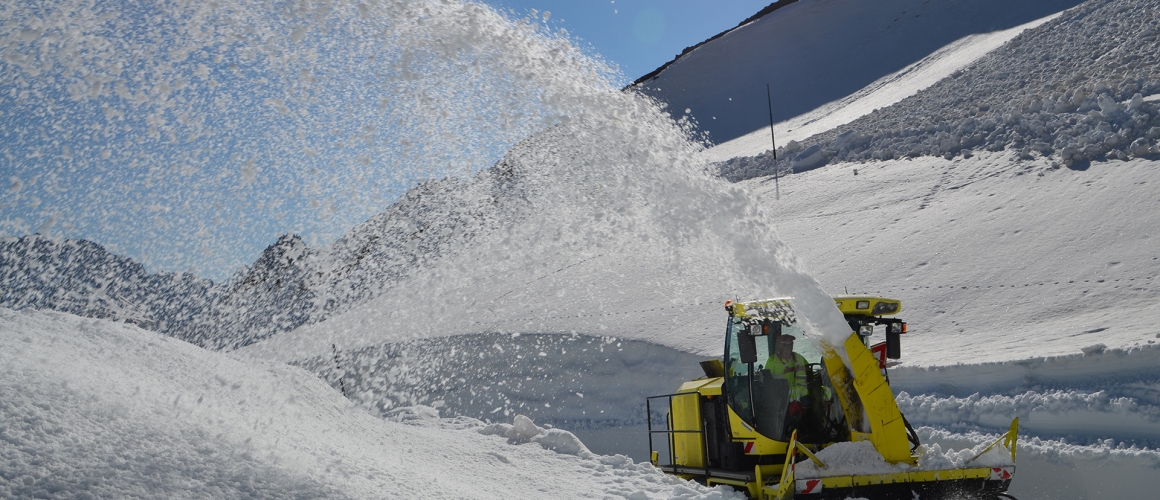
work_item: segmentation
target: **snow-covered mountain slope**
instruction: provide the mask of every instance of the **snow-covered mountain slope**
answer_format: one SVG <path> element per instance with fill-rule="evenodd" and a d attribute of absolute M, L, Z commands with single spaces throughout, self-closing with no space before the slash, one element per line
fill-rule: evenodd
<path fill-rule="evenodd" d="M 775 214 L 778 230 L 826 289 L 834 292 L 879 293 L 903 299 L 905 316 L 913 325 L 903 350 L 908 364 L 935 365 L 981 362 L 1075 353 L 1095 343 L 1121 348 L 1156 341 L 1156 304 L 1160 294 L 1160 248 L 1155 242 L 1160 213 L 1152 187 L 1160 182 L 1160 162 L 1149 160 L 1097 162 L 1084 171 L 1053 167 L 1044 160 L 1021 161 L 1013 153 L 989 153 L 969 159 L 922 158 L 863 164 L 839 164 L 782 179 L 780 202 L 770 178 L 746 181 Z"/>
<path fill-rule="evenodd" d="M 31 308 L 56 310 L 84 316 L 126 321 L 154 331 L 179 332 L 191 326 L 212 305 L 216 287 L 211 281 L 198 278 L 188 273 L 148 273 L 142 265 L 130 259 L 112 254 L 98 244 L 84 240 L 52 239 L 37 234 L 18 238 L 8 237 L 0 239 L 0 306 L 15 309 Z"/>
<path fill-rule="evenodd" d="M 1023 158 L 1046 156 L 1065 166 L 1081 166 L 1095 160 L 1149 157 L 1160 154 L 1160 111 L 1154 100 L 1160 92 L 1160 62 L 1151 56 L 1158 48 L 1155 1 L 1091 0 L 1023 33 L 964 69 L 891 107 L 883 108 L 850 123 L 802 141 L 785 143 L 775 162 L 769 154 L 730 160 L 722 164 L 722 174 L 735 181 L 784 170 L 808 170 L 831 162 L 876 160 L 908 157 L 969 155 L 978 150 L 1019 152 Z"/>
<path fill-rule="evenodd" d="M 54 239 L 38 235 L 0 240 L 0 267 L 3 271 L 0 305 L 16 309 L 50 309 L 91 317 L 125 321 L 212 349 L 236 348 L 325 318 L 361 304 L 396 285 L 410 272 L 436 262 L 445 255 L 469 245 L 476 232 L 493 229 L 503 221 L 514 223 L 520 219 L 521 194 L 512 185 L 511 173 L 500 164 L 468 182 L 450 179 L 420 183 L 384 212 L 355 227 L 334 243 L 320 247 L 307 246 L 298 235 L 285 235 L 264 250 L 254 263 L 239 270 L 227 282 L 215 283 L 188 274 L 148 273 L 140 263 L 110 253 L 98 244 L 84 240 Z"/>
<path fill-rule="evenodd" d="M 777 142 L 784 145 L 792 141 L 800 142 L 810 137 L 845 125 L 880 108 L 885 108 L 930 86 L 964 68 L 1010 40 L 1027 29 L 1035 27 L 1057 17 L 1059 12 L 1009 29 L 965 36 L 943 47 L 926 57 L 898 71 L 883 77 L 850 95 L 823 105 L 808 112 L 774 124 Z M 757 156 L 768 151 L 772 145 L 769 128 L 766 126 L 737 138 L 712 146 L 701 154 L 710 161 L 719 162 L 739 157 Z"/>
<path fill-rule="evenodd" d="M 428 407 L 405 408 L 383 419 L 360 410 L 312 375 L 297 368 L 215 353 L 128 325 L 58 313 L 0 309 L 0 495 L 6 498 L 96 497 L 239 498 L 544 498 L 592 498 L 597 497 L 707 499 L 742 498 L 723 489 L 711 490 L 667 476 L 648 464 L 636 464 L 626 457 L 593 455 L 568 432 L 536 427 L 531 421 L 516 419 L 516 425 L 487 425 L 472 419 L 439 420 Z"/>
<path fill-rule="evenodd" d="M 656 76 L 636 84 L 639 90 L 668 104 L 675 116 L 687 110 L 714 143 L 722 143 L 768 126 L 766 83 L 772 88 L 775 121 L 786 120 L 847 97 L 886 76 L 900 70 L 965 37 L 1009 29 L 1047 16 L 1082 3 L 1076 0 L 1057 0 L 1013 3 L 999 0 L 930 2 L 925 0 L 896 0 L 861 2 L 854 0 L 807 0 L 787 5 L 679 56 Z"/>

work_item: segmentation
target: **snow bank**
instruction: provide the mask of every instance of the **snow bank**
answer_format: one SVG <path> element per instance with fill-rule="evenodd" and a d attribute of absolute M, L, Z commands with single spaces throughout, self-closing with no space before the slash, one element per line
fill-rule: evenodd
<path fill-rule="evenodd" d="M 1110 439 L 1118 443 L 1146 447 L 1159 447 L 1160 402 L 1155 381 L 1160 378 L 1160 348 L 1148 344 L 1144 347 L 1091 350 L 1085 354 L 1035 358 L 1017 361 L 936 367 L 897 367 L 892 370 L 891 379 L 900 407 L 912 423 L 950 429 L 1005 430 L 1012 418 L 1019 417 L 1021 432 L 1046 438 L 1065 438 L 1074 443 L 1091 444 Z"/>
<path fill-rule="evenodd" d="M 1155 303 L 1160 296 L 1155 227 L 1160 227 L 1160 207 L 1150 187 L 1160 181 L 1160 162 L 1146 159 L 1098 163 L 1083 171 L 1051 167 L 1049 160 L 1019 161 L 1014 152 L 982 153 L 970 159 L 928 157 L 867 164 L 837 164 L 781 180 L 781 200 L 775 199 L 772 179 L 754 179 L 743 183 L 777 215 L 778 234 L 796 251 L 825 290 L 884 295 L 902 300 L 909 333 L 902 338 L 902 360 L 891 380 L 912 394 L 927 391 L 928 381 L 971 387 L 985 384 L 992 375 L 1016 382 L 1028 375 L 1044 383 L 1074 373 L 1100 378 L 1100 371 L 1132 366 L 1143 369 L 1157 361 L 1121 355 L 1156 343 Z M 1055 371 L 1030 361 L 1023 372 L 1019 361 L 1070 355 L 1067 367 Z M 1109 350 L 1081 358 L 1083 348 L 1102 343 Z M 954 364 L 984 364 L 985 370 L 956 372 Z M 1012 371 L 991 371 L 991 362 L 1011 362 Z M 909 372 L 922 366 L 941 368 Z"/>
<path fill-rule="evenodd" d="M 1107 387 L 1111 385 L 1160 379 L 1160 346 L 1151 343 L 1141 346 L 1124 347 L 1060 356 L 1040 356 L 1011 361 L 955 364 L 946 366 L 901 366 L 891 369 L 891 385 L 896 390 L 904 390 L 912 393 L 927 392 L 964 396 L 980 391 L 989 392 L 1001 392 L 1032 387 L 1063 389 L 1076 388 Z"/>
<path fill-rule="evenodd" d="M 1041 436 L 1070 436 L 1074 440 L 1085 442 L 1111 440 L 1156 448 L 1160 442 L 1156 432 L 1160 419 L 1160 407 L 1141 403 L 1130 397 L 1114 397 L 1103 391 L 1092 393 L 1062 390 L 1043 393 L 1031 391 L 1011 396 L 975 394 L 965 398 L 926 395 L 912 396 L 903 391 L 897 398 L 900 408 L 915 425 L 932 425 L 950 429 L 969 428 L 1001 429 L 1015 417 L 1019 417 L 1021 431 Z"/>
<path fill-rule="evenodd" d="M 567 433 L 520 421 L 520 431 L 550 448 L 513 445 L 479 432 L 485 425 L 474 419 L 440 419 L 432 407 L 400 409 L 384 420 L 356 408 L 325 383 L 300 369 L 212 352 L 125 324 L 79 318 L 68 314 L 0 309 L 0 497 L 51 497 L 65 494 L 79 498 L 113 497 L 238 498 L 380 498 L 384 497 L 543 498 L 546 491 L 559 498 L 625 497 L 640 498 L 734 499 L 740 496 L 721 489 L 709 489 L 665 475 L 649 464 L 638 464 L 622 456 L 607 457 L 586 453 L 581 443 Z"/>
<path fill-rule="evenodd" d="M 331 354 L 294 363 L 327 380 L 335 390 L 343 390 L 368 411 L 389 416 L 400 407 L 436 406 L 443 417 L 464 416 L 491 422 L 507 421 L 518 413 L 551 426 L 569 429 L 644 426 L 644 399 L 649 396 L 673 392 L 682 382 L 703 376 L 698 363 L 706 358 L 654 344 L 620 338 L 557 334 L 528 335 L 478 334 L 420 340 L 352 350 L 337 348 Z"/>
<path fill-rule="evenodd" d="M 1160 461 L 1160 452 L 1112 443 L 1101 443 L 1094 445 L 1076 445 L 1065 440 L 1047 440 L 1029 436 L 1021 436 L 1018 445 L 1017 468 L 1009 493 L 1018 498 L 1030 500 L 1126 498 L 1151 498 L 1160 486 L 1160 479 L 1154 472 Z M 957 432 L 920 427 L 916 429 L 923 443 L 939 443 L 943 446 L 970 448 L 982 443 L 993 441 L 998 435 L 993 433 Z"/>
<path fill-rule="evenodd" d="M 486 435 L 499 435 L 508 439 L 509 444 L 520 444 L 528 442 L 535 442 L 547 449 L 561 453 L 586 457 L 594 456 L 574 434 L 560 429 L 546 429 L 536 426 L 531 419 L 523 415 L 516 415 L 512 424 L 495 423 L 480 429 L 480 433 Z"/>

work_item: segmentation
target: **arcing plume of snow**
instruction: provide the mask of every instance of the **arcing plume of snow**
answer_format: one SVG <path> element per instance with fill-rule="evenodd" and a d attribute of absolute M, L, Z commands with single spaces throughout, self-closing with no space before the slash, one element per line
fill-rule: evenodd
<path fill-rule="evenodd" d="M 727 161 L 720 166 L 723 176 L 736 180 L 771 174 L 782 169 L 807 170 L 832 162 L 863 162 L 886 159 L 925 156 L 969 156 L 980 150 L 1018 152 L 1022 158 L 1049 157 L 1062 166 L 1081 168 L 1093 161 L 1160 155 L 1160 108 L 1144 98 L 1160 93 L 1160 63 L 1143 55 L 1156 51 L 1158 32 L 1155 22 L 1156 10 L 1153 2 L 1128 0 L 1094 0 L 1069 10 L 1054 19 L 1025 32 L 968 67 L 893 106 L 876 111 L 849 124 L 799 142 L 786 143 L 774 161 L 770 154 Z"/>
<path fill-rule="evenodd" d="M 112 244 L 149 266 L 170 270 L 194 269 L 220 281 L 282 233 L 298 232 L 311 242 L 331 242 L 348 228 L 383 210 L 417 181 L 449 175 L 467 176 L 491 164 L 512 144 L 593 104 L 576 89 L 609 88 L 605 63 L 586 56 L 542 22 L 509 20 L 484 5 L 459 1 L 290 3 L 276 8 L 262 1 L 232 0 L 207 4 L 173 0 L 143 4 L 55 0 L 9 2 L 0 23 L 4 152 L 10 160 L 2 174 L 14 186 L 3 193 L 4 234 L 44 233 Z"/>
<path fill-rule="evenodd" d="M 583 451 L 583 445 L 563 431 L 540 428 L 525 418 L 515 420 L 528 444 L 509 443 L 473 419 L 432 419 L 431 409 L 413 408 L 384 420 L 363 412 L 311 374 L 292 367 L 226 356 L 128 325 L 56 313 L 0 311 L 0 496 L 8 497 L 47 497 L 64 494 L 80 497 L 137 496 L 300 498 L 306 496 L 337 498 L 413 497 L 542 498 L 546 491 L 560 498 L 600 497 L 714 499 L 742 498 L 729 490 L 709 489 L 662 474 L 649 464 L 637 464 L 623 456 L 599 456 Z"/>
<path fill-rule="evenodd" d="M 600 98 L 618 101 L 519 143 L 497 167 L 521 193 L 516 208 L 523 215 L 502 220 L 520 220 L 474 236 L 472 243 L 435 262 L 367 304 L 333 319 L 278 336 L 251 347 L 289 360 L 310 358 L 328 352 L 334 343 L 345 350 L 416 338 L 488 331 L 540 333 L 553 332 L 601 335 L 611 328 L 626 332 L 624 338 L 645 339 L 694 352 L 718 353 L 723 299 L 793 295 L 801 312 L 833 343 L 840 346 L 849 329 L 826 295 L 803 274 L 762 213 L 742 189 L 706 175 L 683 131 L 635 94 L 607 94 Z"/>
<path fill-rule="evenodd" d="M 213 243 L 246 241 L 212 225 L 245 222 L 256 212 L 306 212 L 305 228 L 343 226 L 378 194 L 423 175 L 475 175 L 479 160 L 536 131 L 461 193 L 439 201 L 478 207 L 477 218 L 497 224 L 435 227 L 442 231 L 476 230 L 469 245 L 450 245 L 447 254 L 416 261 L 409 274 L 360 309 L 256 344 L 301 359 L 383 342 L 493 330 L 598 333 L 614 327 L 697 351 L 719 345 L 719 321 L 707 332 L 666 312 L 693 299 L 719 305 L 724 298 L 794 295 L 817 337 L 849 333 L 829 298 L 803 273 L 745 191 L 709 175 L 688 128 L 639 95 L 615 91 L 602 76 L 602 66 L 528 23 L 510 22 L 485 7 L 451 1 L 377 5 L 338 3 L 321 10 L 266 10 L 267 5 L 239 0 L 222 4 L 96 5 L 68 2 L 12 5 L 4 20 L 6 83 L 16 87 L 4 123 L 33 122 L 39 135 L 11 142 L 14 156 L 34 159 L 42 146 L 62 158 L 33 165 L 42 193 L 23 183 L 5 202 L 16 211 L 80 209 L 88 217 L 61 216 L 73 228 L 124 228 L 131 242 L 172 240 L 165 228 L 189 228 L 211 256 Z M 59 400 L 75 389 L 79 402 L 46 409 L 14 395 L 8 415 L 21 415 L 10 466 L 15 494 L 84 487 L 83 477 L 114 475 L 97 496 L 113 491 L 160 495 L 203 470 L 204 496 L 241 496 L 250 486 L 234 479 L 255 474 L 235 466 L 234 457 L 270 471 L 264 485 L 305 481 L 304 489 L 358 496 L 512 496 L 513 482 L 570 495 L 721 497 L 726 493 L 692 489 L 649 466 L 509 445 L 476 433 L 390 425 L 344 406 L 336 393 L 291 368 L 233 359 L 166 341 L 132 328 L 31 312 L 5 312 L 6 395 L 34 385 L 42 400 Z M 240 272 L 239 289 L 270 287 L 268 269 L 286 267 L 305 281 L 311 252 L 290 236 L 273 248 L 268 264 Z M 95 440 L 92 450 L 41 435 L 37 422 L 61 421 L 48 435 L 85 425 L 79 414 L 115 422 L 119 406 L 136 425 L 80 431 Z M 123 474 L 106 469 L 117 457 L 194 456 L 214 463 L 160 466 L 168 480 L 150 484 L 136 474 L 146 460 L 134 459 Z M 276 315 L 247 314 L 253 304 L 244 298 L 228 305 L 242 322 L 278 322 Z M 56 197 L 58 180 L 87 185 L 82 198 Z M 48 463 L 76 483 L 58 483 L 38 465 Z M 182 261 L 181 251 L 157 243 L 149 249 Z M 568 446 L 567 435 L 547 431 L 549 446 Z M 498 463 L 513 466 L 502 483 L 493 480 Z M 72 99 L 57 116 L 45 102 Z M 591 470 L 570 483 L 566 467 Z M 456 211 L 452 207 L 434 205 L 433 219 Z M 47 362 L 50 354 L 69 368 L 57 369 Z M 133 440 L 142 430 L 157 440 Z M 96 132 L 82 136 L 76 122 Z M 97 457 L 78 466 L 73 457 Z"/>
<path fill-rule="evenodd" d="M 105 234 L 126 223 L 132 244 L 167 245 L 190 235 L 170 237 L 166 228 L 202 228 L 198 242 L 245 242 L 232 223 L 210 228 L 211 214 L 243 221 L 246 233 L 258 234 L 250 204 L 271 224 L 284 209 L 309 233 L 348 224 L 380 194 L 425 176 L 475 176 L 481 161 L 524 137 L 483 180 L 433 207 L 433 220 L 471 206 L 475 218 L 495 223 L 439 226 L 439 230 L 473 232 L 470 243 L 406 263 L 415 268 L 398 273 L 369 271 L 319 278 L 327 263 L 310 265 L 311 255 L 290 237 L 267 256 L 274 262 L 241 271 L 212 314 L 220 324 L 271 326 L 246 337 L 219 342 L 197 337 L 205 345 L 234 347 L 314 319 L 333 302 L 363 301 L 378 288 L 393 287 L 344 319 L 296 336 L 314 344 L 299 359 L 323 354 L 334 342 L 349 348 L 411 338 L 482 331 L 463 317 L 488 325 L 526 319 L 518 327 L 494 326 L 499 331 L 556 331 L 600 334 L 612 324 L 607 315 L 639 310 L 644 302 L 667 306 L 712 300 L 792 295 L 818 338 L 826 330 L 838 346 L 849 329 L 811 278 L 801 272 L 762 212 L 741 189 L 711 177 L 686 120 L 675 120 L 647 98 L 611 87 L 604 67 L 534 21 L 509 21 L 483 5 L 457 2 L 425 2 L 379 5 L 340 3 L 328 8 L 265 9 L 264 4 L 235 0 L 214 9 L 171 2 L 140 7 L 78 4 L 63 0 L 47 5 L 13 4 L 5 25 L 5 77 L 15 90 L 5 123 L 32 122 L 40 132 L 11 142 L 13 156 L 30 159 L 39 148 L 67 151 L 67 159 L 30 165 L 24 174 L 56 179 L 83 166 L 68 182 L 87 183 L 88 198 L 63 198 L 22 188 L 8 202 L 13 211 L 66 211 L 71 226 Z M 719 342 L 696 323 L 637 313 L 624 325 L 640 331 L 634 337 L 664 337 L 666 344 L 700 352 Z M 71 131 L 77 122 L 98 131 L 95 135 L 47 134 L 55 126 Z M 290 283 L 270 283 L 266 268 L 286 267 Z M 189 256 L 166 245 L 149 252 L 181 261 Z M 67 97 L 69 105 L 55 115 L 41 103 Z M 245 293 L 266 288 L 278 300 L 251 300 Z M 158 224 L 140 224 L 140 210 L 151 210 Z M 327 181 L 340 191 L 310 187 Z M 309 211 L 311 201 L 333 206 Z M 515 186 L 499 193 L 487 184 Z M 64 24 L 77 36 L 63 37 Z M 622 260 L 625 269 L 609 273 Z"/>

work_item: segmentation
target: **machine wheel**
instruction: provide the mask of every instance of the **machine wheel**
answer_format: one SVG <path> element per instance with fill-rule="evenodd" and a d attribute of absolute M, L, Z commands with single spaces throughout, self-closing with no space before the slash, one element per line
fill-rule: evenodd
<path fill-rule="evenodd" d="M 1013 496 L 1011 495 L 1004 492 L 1005 493 L 999 493 L 995 496 L 998 498 L 1001 499 L 1014 500 L 1018 500 Z"/>

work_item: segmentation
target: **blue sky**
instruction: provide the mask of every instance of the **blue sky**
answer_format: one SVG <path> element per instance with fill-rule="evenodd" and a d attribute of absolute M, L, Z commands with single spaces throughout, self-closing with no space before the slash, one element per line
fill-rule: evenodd
<path fill-rule="evenodd" d="M 550 12 L 549 21 L 556 27 L 565 29 L 586 48 L 619 65 L 628 83 L 671 60 L 685 48 L 731 28 L 773 2 L 769 0 L 580 0 L 482 0 L 487 4 L 518 17 L 528 14 L 531 9 Z"/>

